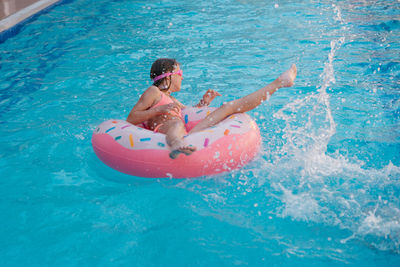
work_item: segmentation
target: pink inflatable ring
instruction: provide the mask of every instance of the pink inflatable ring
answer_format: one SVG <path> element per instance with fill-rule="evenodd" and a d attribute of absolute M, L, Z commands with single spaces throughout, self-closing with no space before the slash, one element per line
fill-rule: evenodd
<path fill-rule="evenodd" d="M 260 132 L 254 120 L 246 114 L 241 113 L 232 115 L 218 124 L 203 131 L 194 133 L 185 137 L 185 142 L 198 148 L 192 155 L 188 156 L 181 154 L 175 160 L 169 157 L 169 149 L 164 134 L 154 132 L 131 124 L 123 120 L 108 120 L 99 125 L 95 130 L 92 137 L 92 146 L 97 156 L 107 165 L 118 171 L 134 176 L 160 178 L 166 177 L 185 178 L 213 175 L 242 167 L 256 156 L 261 144 Z M 181 111 L 188 131 L 216 108 L 200 108 L 190 107 Z"/>

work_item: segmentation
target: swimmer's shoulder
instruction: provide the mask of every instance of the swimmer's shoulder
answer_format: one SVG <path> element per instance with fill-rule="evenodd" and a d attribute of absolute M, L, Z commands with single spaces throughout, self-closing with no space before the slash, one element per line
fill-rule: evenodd
<path fill-rule="evenodd" d="M 142 97 L 151 98 L 157 98 L 157 99 L 161 96 L 161 92 L 158 87 L 157 87 L 153 85 L 149 87 L 144 91 L 144 92 L 142 96 Z"/>
<path fill-rule="evenodd" d="M 159 95 L 160 95 L 161 91 L 160 90 L 157 86 L 152 85 L 146 89 L 144 93 L 146 94 Z"/>
<path fill-rule="evenodd" d="M 160 100 L 161 96 L 161 92 L 157 86 L 151 85 L 152 86 L 148 87 L 142 95 L 141 98 L 147 99 L 150 103 L 151 101 L 151 106 L 152 106 Z"/>

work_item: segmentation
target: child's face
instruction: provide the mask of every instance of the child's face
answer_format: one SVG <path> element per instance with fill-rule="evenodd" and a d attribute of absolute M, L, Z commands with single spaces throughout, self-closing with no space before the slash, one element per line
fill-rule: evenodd
<path fill-rule="evenodd" d="M 183 76 L 176 74 L 172 74 L 174 75 L 169 76 L 171 80 L 171 84 L 170 89 L 173 93 L 174 92 L 180 91 L 181 87 L 182 79 L 183 81 Z M 176 72 L 180 70 L 180 66 L 178 65 L 174 70 L 174 72 Z"/>

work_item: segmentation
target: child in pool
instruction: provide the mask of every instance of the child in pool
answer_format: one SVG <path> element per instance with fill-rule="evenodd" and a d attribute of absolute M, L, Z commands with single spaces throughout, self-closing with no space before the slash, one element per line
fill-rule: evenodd
<path fill-rule="evenodd" d="M 225 103 L 205 118 L 187 133 L 181 115 L 181 110 L 185 106 L 170 95 L 171 93 L 180 91 L 183 78 L 182 71 L 179 63 L 174 59 L 162 58 L 157 60 L 152 64 L 150 76 L 154 83 L 142 95 L 139 100 L 128 115 L 127 121 L 133 124 L 139 124 L 143 123 L 148 129 L 166 134 L 166 141 L 171 150 L 170 157 L 174 159 L 181 153 L 188 155 L 192 154 L 196 149 L 195 147 L 186 145 L 183 137 L 188 134 L 200 131 L 212 126 L 218 123 L 234 113 L 242 113 L 253 109 L 259 105 L 264 101 L 278 89 L 284 87 L 291 87 L 294 83 L 297 74 L 297 70 L 294 64 L 274 81 L 268 85 L 242 98 Z M 208 106 L 215 97 L 221 95 L 213 90 L 208 90 L 197 105 L 197 107 Z"/>

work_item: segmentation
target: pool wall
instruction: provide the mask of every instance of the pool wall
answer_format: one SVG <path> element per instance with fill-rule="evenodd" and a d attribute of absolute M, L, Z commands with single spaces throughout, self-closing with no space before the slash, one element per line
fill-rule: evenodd
<path fill-rule="evenodd" d="M 40 0 L 42 1 L 37 1 L 21 9 L 10 15 L 5 17 L 4 19 L 0 20 L 0 43 L 4 42 L 7 39 L 17 34 L 23 25 L 35 18 L 37 16 L 53 7 L 57 4 L 61 4 L 63 2 L 67 2 L 64 0 Z M 4 9 L 6 7 L 6 3 L 10 2 L 12 3 L 13 1 L 2 1 L 1 2 Z"/>

